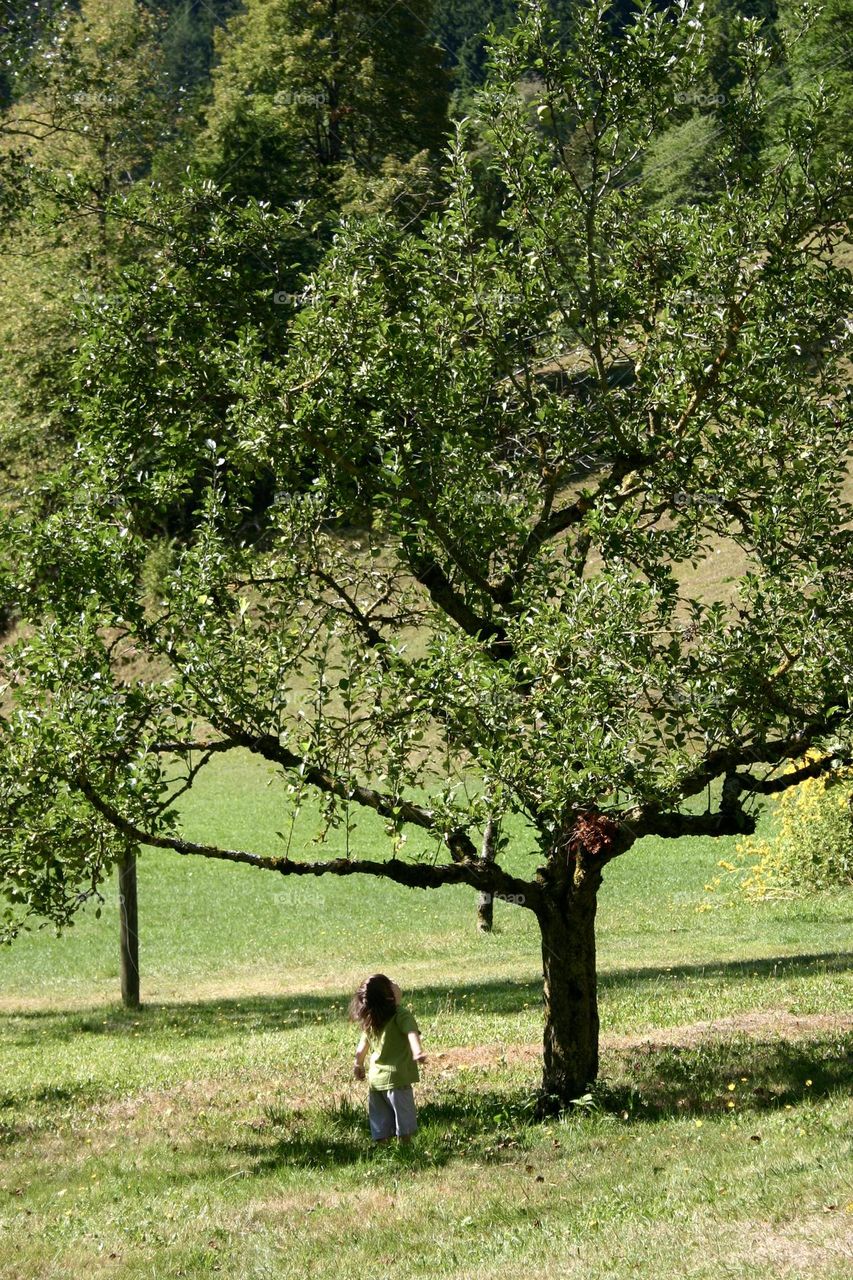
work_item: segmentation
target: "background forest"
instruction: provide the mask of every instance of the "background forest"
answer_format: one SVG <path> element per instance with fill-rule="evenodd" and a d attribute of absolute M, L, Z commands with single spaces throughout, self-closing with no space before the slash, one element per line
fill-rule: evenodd
<path fill-rule="evenodd" d="M 34 479 L 42 502 L 66 501 L 49 480 L 74 453 L 75 425 L 86 412 L 87 366 L 95 336 L 109 326 L 131 334 L 139 296 L 155 290 L 172 360 L 200 359 L 199 386 L 207 385 L 198 418 L 215 420 L 234 393 L 228 369 L 238 339 L 256 344 L 260 358 L 281 358 L 308 273 L 318 264 L 340 218 L 393 209 L 403 225 L 414 225 L 441 205 L 440 163 L 456 121 L 465 115 L 485 72 L 487 31 L 506 31 L 515 10 L 510 0 L 324 4 L 298 0 L 189 0 L 160 4 L 123 0 L 86 0 L 68 5 L 6 0 L 0 77 L 0 235 L 0 501 L 8 511 L 34 499 Z M 681 117 L 660 137 L 632 180 L 641 184 L 651 205 L 713 199 L 714 151 L 733 86 L 737 14 L 765 18 L 768 38 L 801 10 L 800 4 L 711 0 L 706 82 L 683 94 Z M 821 163 L 841 165 L 853 142 L 850 0 L 828 0 L 789 59 L 776 58 L 778 131 L 782 130 L 792 86 L 823 88 L 833 127 Z M 169 505 L 151 536 L 170 539 L 184 530 L 194 501 L 191 481 L 184 500 Z M 483 139 L 480 175 L 485 216 L 497 217 L 501 202 Z M 151 346 L 152 382 L 170 378 L 154 335 L 136 334 Z M 776 140 L 772 132 L 756 141 L 756 164 L 771 163 Z M 169 306 L 186 285 L 195 300 L 193 315 Z M 572 22 L 572 3 L 553 6 L 567 32 Z M 169 272 L 180 274 L 181 285 L 167 286 Z M 632 6 L 614 6 L 616 19 Z"/>

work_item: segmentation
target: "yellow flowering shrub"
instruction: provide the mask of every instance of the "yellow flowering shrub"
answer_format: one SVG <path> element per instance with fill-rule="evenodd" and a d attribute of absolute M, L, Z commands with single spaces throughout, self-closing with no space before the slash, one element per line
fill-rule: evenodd
<path fill-rule="evenodd" d="M 728 879 L 739 893 L 751 899 L 794 897 L 810 892 L 853 883 L 853 767 L 802 782 L 780 796 L 775 809 L 775 830 L 769 837 L 751 836 L 736 844 L 737 862 L 722 860 L 717 864 L 726 875 L 717 877 L 704 888 L 715 891 Z"/>

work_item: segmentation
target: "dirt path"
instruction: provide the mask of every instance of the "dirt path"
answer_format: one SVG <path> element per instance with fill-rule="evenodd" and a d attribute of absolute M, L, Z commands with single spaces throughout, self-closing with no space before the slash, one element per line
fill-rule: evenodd
<path fill-rule="evenodd" d="M 834 1032 L 843 1033 L 853 1031 L 853 1015 L 794 1015 L 782 1010 L 749 1013 L 667 1028 L 656 1028 L 640 1034 L 624 1035 L 603 1035 L 600 1042 L 603 1050 L 649 1049 L 677 1046 L 688 1048 L 710 1039 L 725 1039 L 743 1035 L 758 1040 L 778 1039 L 789 1040 L 801 1039 Z M 494 1044 L 467 1048 L 450 1049 L 433 1053 L 431 1057 L 440 1070 L 463 1067 L 484 1067 L 501 1060 L 510 1063 L 541 1058 L 541 1044 L 509 1045 Z"/>

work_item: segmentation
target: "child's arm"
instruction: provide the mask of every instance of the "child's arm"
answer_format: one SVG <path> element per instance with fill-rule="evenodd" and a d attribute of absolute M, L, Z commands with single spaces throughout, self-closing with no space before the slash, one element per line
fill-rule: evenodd
<path fill-rule="evenodd" d="M 413 1031 L 408 1033 L 408 1039 L 412 1054 L 415 1061 L 422 1064 L 426 1063 L 427 1057 L 423 1049 L 419 1034 Z"/>
<path fill-rule="evenodd" d="M 369 1047 L 369 1042 L 366 1033 L 362 1033 L 356 1050 L 353 1075 L 356 1079 L 363 1080 L 365 1076 L 364 1060 Z"/>

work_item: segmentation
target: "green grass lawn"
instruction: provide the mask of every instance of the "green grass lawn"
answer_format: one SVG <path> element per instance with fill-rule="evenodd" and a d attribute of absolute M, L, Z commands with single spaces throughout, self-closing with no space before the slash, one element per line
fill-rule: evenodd
<path fill-rule="evenodd" d="M 603 1050 L 601 1087 L 589 1106 L 543 1124 L 531 1117 L 542 1018 L 537 933 L 530 913 L 498 903 L 494 936 L 476 935 L 472 890 L 416 891 L 356 878 L 290 882 L 250 869 L 146 852 L 139 865 L 144 1009 L 130 1014 L 118 1006 L 115 890 L 98 921 L 90 911 L 61 939 L 37 932 L 0 955 L 0 1280 L 25 1277 L 341 1277 L 620 1277 L 849 1277 L 853 1255 L 853 1182 L 850 1158 L 849 1052 L 851 893 L 751 906 L 708 899 L 703 886 L 732 848 L 728 841 L 646 842 L 607 869 L 599 916 Z M 343 1016 L 353 985 L 379 966 L 398 978 L 421 1023 L 431 1060 L 419 1090 L 421 1130 L 411 1152 L 370 1148 L 362 1088 L 348 1078 L 355 1035 Z M 240 757 L 218 766 L 184 808 L 190 834 L 259 850 L 280 849 L 288 828 L 266 770 Z M 317 815 L 306 809 L 295 828 L 291 852 L 307 854 Z M 382 852 L 381 824 L 359 826 L 357 851 Z M 536 865 L 519 827 L 511 856 L 519 872 Z M 711 1031 L 692 1025 L 722 1017 L 731 1023 Z"/>

